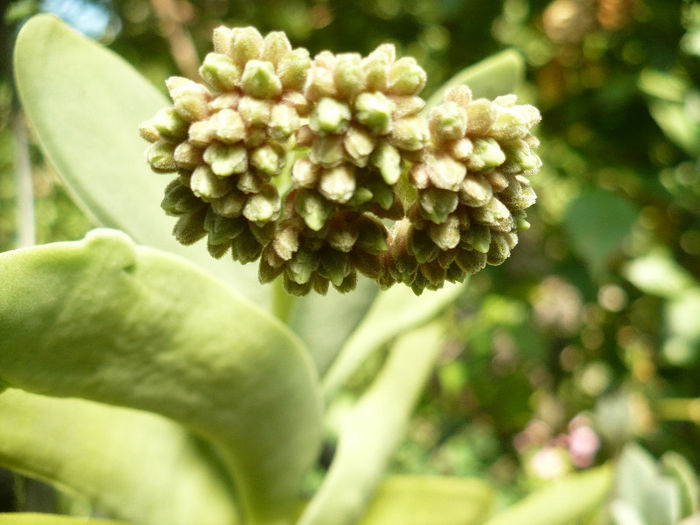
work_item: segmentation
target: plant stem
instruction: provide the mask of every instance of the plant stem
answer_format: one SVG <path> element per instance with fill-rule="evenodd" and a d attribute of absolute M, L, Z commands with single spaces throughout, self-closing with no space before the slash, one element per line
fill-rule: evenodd
<path fill-rule="evenodd" d="M 17 248 L 35 245 L 35 228 L 34 203 L 31 166 L 26 133 L 23 117 L 20 111 L 16 110 L 13 116 L 13 131 L 15 142 L 15 178 L 17 191 L 16 210 L 17 234 Z"/>
<path fill-rule="evenodd" d="M 291 316 L 291 312 L 295 302 L 295 297 L 287 293 L 284 288 L 282 276 L 278 276 L 272 284 L 272 314 L 285 324 L 288 324 Z"/>
<path fill-rule="evenodd" d="M 657 416 L 661 419 L 668 420 L 672 420 L 689 421 L 700 425 L 700 398 L 668 398 L 660 400 L 655 403 L 656 411 Z"/>

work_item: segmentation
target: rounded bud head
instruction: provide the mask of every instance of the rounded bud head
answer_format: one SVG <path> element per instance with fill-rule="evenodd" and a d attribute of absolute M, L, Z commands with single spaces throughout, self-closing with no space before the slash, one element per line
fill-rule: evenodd
<path fill-rule="evenodd" d="M 255 194 L 248 198 L 243 210 L 243 216 L 250 221 L 260 224 L 268 222 L 275 219 L 279 213 L 280 207 L 279 195 L 273 185 L 266 185 L 260 193 Z"/>
<path fill-rule="evenodd" d="M 485 135 L 489 130 L 495 118 L 495 111 L 490 101 L 482 98 L 469 103 L 467 107 L 468 135 L 476 137 Z"/>
<path fill-rule="evenodd" d="M 343 144 L 346 152 L 354 164 L 359 167 L 366 166 L 369 156 L 375 147 L 376 141 L 375 137 L 363 129 L 358 127 L 352 126 L 345 135 L 343 140 Z"/>
<path fill-rule="evenodd" d="M 508 160 L 516 163 L 520 167 L 522 171 L 529 171 L 538 170 L 542 164 L 541 160 L 538 155 L 536 155 L 525 141 L 521 140 L 515 140 L 507 145 L 506 154 Z"/>
<path fill-rule="evenodd" d="M 486 225 L 475 224 L 471 226 L 469 230 L 462 232 L 460 244 L 462 249 L 470 250 L 474 250 L 480 253 L 484 254 L 488 253 L 491 240 L 491 231 Z"/>
<path fill-rule="evenodd" d="M 395 61 L 396 51 L 394 44 L 383 44 L 378 47 L 362 60 L 362 65 L 365 76 L 365 81 L 366 89 L 372 91 L 386 91 L 389 84 L 389 67 Z"/>
<path fill-rule="evenodd" d="M 262 36 L 256 28 L 249 26 L 241 28 L 233 28 L 231 34 L 231 42 L 229 54 L 235 63 L 242 67 L 250 60 L 260 58 L 263 50 L 264 41 Z"/>
<path fill-rule="evenodd" d="M 198 147 L 207 147 L 215 137 L 215 128 L 211 119 L 195 122 L 190 125 L 188 133 L 189 141 L 194 145 Z"/>
<path fill-rule="evenodd" d="M 388 249 L 387 239 L 388 237 L 388 230 L 379 219 L 364 214 L 357 220 L 359 235 L 356 244 L 358 248 L 365 252 L 372 254 L 377 254 Z"/>
<path fill-rule="evenodd" d="M 311 151 L 309 157 L 313 162 L 327 168 L 335 167 L 345 160 L 345 151 L 343 145 L 343 136 L 331 135 L 330 136 L 320 137 L 316 138 L 313 142 Z"/>
<path fill-rule="evenodd" d="M 211 126 L 217 139 L 225 143 L 232 144 L 242 141 L 246 135 L 246 129 L 240 114 L 236 111 L 231 109 L 223 109 L 212 116 L 209 120 Z"/>
<path fill-rule="evenodd" d="M 492 138 L 478 138 L 473 141 L 473 150 L 466 162 L 470 171 L 480 171 L 489 170 L 502 164 L 506 161 L 506 157 L 498 142 Z"/>
<path fill-rule="evenodd" d="M 315 186 L 318 179 L 320 168 L 307 158 L 300 158 L 294 164 L 292 170 L 292 181 L 296 188 L 311 188 Z"/>
<path fill-rule="evenodd" d="M 274 70 L 274 66 L 271 62 L 256 60 L 250 60 L 246 64 L 241 81 L 241 87 L 246 94 L 257 98 L 273 98 L 279 96 L 282 91 L 282 85 Z"/>
<path fill-rule="evenodd" d="M 311 64 L 311 59 L 308 51 L 303 48 L 297 48 L 281 57 L 277 65 L 277 73 L 284 89 L 299 91 L 304 87 Z"/>
<path fill-rule="evenodd" d="M 244 96 L 239 102 L 238 111 L 243 120 L 247 126 L 265 126 L 269 123 L 271 115 L 271 109 L 272 105 L 267 101 L 248 96 Z"/>
<path fill-rule="evenodd" d="M 174 157 L 176 162 L 180 168 L 191 169 L 201 164 L 203 159 L 201 150 L 187 141 L 183 141 L 174 149 Z"/>
<path fill-rule="evenodd" d="M 223 197 L 233 188 L 233 182 L 231 178 L 227 177 L 217 177 L 208 166 L 200 166 L 193 171 L 190 182 L 190 186 L 194 194 L 206 201 Z"/>
<path fill-rule="evenodd" d="M 422 111 L 427 103 L 420 96 L 404 96 L 392 95 L 388 98 L 395 104 L 395 109 L 393 113 L 393 119 L 399 119 L 416 115 Z"/>
<path fill-rule="evenodd" d="M 276 66 L 283 57 L 293 49 L 285 33 L 281 31 L 275 31 L 267 34 L 264 39 L 263 43 L 262 60 L 268 61 Z"/>
<path fill-rule="evenodd" d="M 401 156 L 398 150 L 386 142 L 382 140 L 373 153 L 371 159 L 372 164 L 378 169 L 383 179 L 386 184 L 393 185 L 397 182 L 401 174 Z"/>
<path fill-rule="evenodd" d="M 214 212 L 224 217 L 239 217 L 241 214 L 247 199 L 246 195 L 235 190 L 233 190 L 222 198 L 211 200 L 211 207 Z"/>
<path fill-rule="evenodd" d="M 473 150 L 473 144 L 471 140 L 467 138 L 462 138 L 448 145 L 448 151 L 455 159 L 463 161 L 467 159 L 471 154 Z"/>
<path fill-rule="evenodd" d="M 269 144 L 256 148 L 252 153 L 250 159 L 251 163 L 255 168 L 264 173 L 271 176 L 279 174 L 284 166 L 285 162 L 285 156 L 284 151 Z"/>
<path fill-rule="evenodd" d="M 216 53 L 225 54 L 229 54 L 232 40 L 232 30 L 224 25 L 221 25 L 214 29 L 212 39 L 214 48 Z"/>
<path fill-rule="evenodd" d="M 353 166 L 345 163 L 333 168 L 323 170 L 320 174 L 318 191 L 328 200 L 342 204 L 347 203 L 352 197 L 356 187 L 356 182 Z"/>
<path fill-rule="evenodd" d="M 261 191 L 263 186 L 263 182 L 260 177 L 256 175 L 253 171 L 246 171 L 245 173 L 241 174 L 238 178 L 236 185 L 237 189 L 246 194 L 255 194 Z"/>
<path fill-rule="evenodd" d="M 505 108 L 512 108 L 516 105 L 517 101 L 517 96 L 511 93 L 511 94 L 502 95 L 497 97 L 493 101 L 493 103 L 498 106 Z"/>
<path fill-rule="evenodd" d="M 430 135 L 427 122 L 423 118 L 417 117 L 410 117 L 412 118 L 402 119 L 395 122 L 390 137 L 390 142 L 396 147 L 403 150 L 412 151 L 418 151 L 422 149 L 427 145 Z"/>
<path fill-rule="evenodd" d="M 270 120 L 268 126 L 269 135 L 274 139 L 281 141 L 287 140 L 291 136 L 298 130 L 301 124 L 300 118 L 296 110 L 291 106 L 284 103 L 279 103 L 272 107 Z"/>
<path fill-rule="evenodd" d="M 433 188 L 429 188 L 421 192 L 419 198 L 420 209 L 423 217 L 437 224 L 445 222 L 450 214 L 457 208 L 458 202 L 458 198 L 455 192 Z"/>
<path fill-rule="evenodd" d="M 429 168 L 428 173 L 431 185 L 437 188 L 458 192 L 462 184 L 467 172 L 466 166 L 462 163 L 455 160 L 447 154 L 443 154 L 438 157 L 430 157 L 427 162 Z"/>
<path fill-rule="evenodd" d="M 153 122 L 149 120 L 141 123 L 139 127 L 139 133 L 142 138 L 152 143 L 157 141 L 161 138 L 159 133 L 153 124 Z"/>
<path fill-rule="evenodd" d="M 495 230 L 504 231 L 510 231 L 514 226 L 514 220 L 509 210 L 499 199 L 494 196 L 485 206 L 471 209 L 471 216 L 473 220 L 481 224 L 485 224 Z"/>
<path fill-rule="evenodd" d="M 287 276 L 296 283 L 301 285 L 308 284 L 319 265 L 319 258 L 318 254 L 311 251 L 302 249 L 298 251 L 286 266 L 285 271 Z"/>
<path fill-rule="evenodd" d="M 427 73 L 417 63 L 413 57 L 404 57 L 390 65 L 388 80 L 388 89 L 392 94 L 406 96 L 411 95 L 415 95 L 423 89 L 427 80 Z"/>
<path fill-rule="evenodd" d="M 511 250 L 510 241 L 504 234 L 498 233 L 493 234 L 489 250 L 487 254 L 487 261 L 489 265 L 494 265 L 494 266 L 502 264 L 510 256 Z"/>
<path fill-rule="evenodd" d="M 314 191 L 308 190 L 301 190 L 296 194 L 295 203 L 295 209 L 299 215 L 303 218 L 305 223 L 311 230 L 316 231 L 321 230 L 332 213 L 334 208 L 333 204 Z"/>
<path fill-rule="evenodd" d="M 299 250 L 299 232 L 297 228 L 291 225 L 290 225 L 277 232 L 273 241 L 272 242 L 272 247 L 277 256 L 283 260 L 286 261 L 290 260 L 295 253 Z"/>
<path fill-rule="evenodd" d="M 460 241 L 460 233 L 459 222 L 457 218 L 453 216 L 449 216 L 447 221 L 441 224 L 431 224 L 428 230 L 430 238 L 441 250 L 446 251 L 457 247 Z"/>
<path fill-rule="evenodd" d="M 459 191 L 459 198 L 462 203 L 468 206 L 475 207 L 480 207 L 486 205 L 491 199 L 493 195 L 493 191 L 491 186 L 486 178 L 480 174 L 476 173 L 468 173 L 463 181 Z"/>
<path fill-rule="evenodd" d="M 364 75 L 361 64 L 361 55 L 354 53 L 342 54 L 337 56 L 337 61 L 333 72 L 335 84 L 337 91 L 342 97 L 350 99 L 354 97 L 364 89 Z"/>
<path fill-rule="evenodd" d="M 209 106 L 209 111 L 214 112 L 219 111 L 223 109 L 237 109 L 239 103 L 241 98 L 241 93 L 237 91 L 233 92 L 220 94 L 210 101 Z"/>
<path fill-rule="evenodd" d="M 163 140 L 159 140 L 151 145 L 146 152 L 146 157 L 148 162 L 153 170 L 159 172 L 171 172 L 177 170 L 177 165 L 174 156 L 174 150 L 175 146 L 173 143 Z"/>
<path fill-rule="evenodd" d="M 467 127 L 467 117 L 466 110 L 462 108 L 453 102 L 446 102 L 434 108 L 431 112 L 429 122 L 431 131 L 435 142 L 439 143 L 461 139 L 465 134 Z"/>
<path fill-rule="evenodd" d="M 484 269 L 487 263 L 487 258 L 486 254 L 475 250 L 468 250 L 460 249 L 457 253 L 455 261 L 460 268 L 468 274 L 474 274 Z"/>
<path fill-rule="evenodd" d="M 208 53 L 199 69 L 199 73 L 203 80 L 204 80 L 215 89 L 222 92 L 233 91 L 238 86 L 241 76 L 241 70 L 239 66 L 235 64 L 229 56 L 221 53 Z"/>
<path fill-rule="evenodd" d="M 352 250 L 359 235 L 359 231 L 355 225 L 347 221 L 343 221 L 339 224 L 335 224 L 337 222 L 332 220 L 327 238 L 329 245 L 336 250 L 344 253 L 348 253 Z"/>
<path fill-rule="evenodd" d="M 309 122 L 310 128 L 315 132 L 323 135 L 328 134 L 339 134 L 343 133 L 348 129 L 351 117 L 351 113 L 350 109 L 347 105 L 332 98 L 327 97 L 320 100 L 312 112 Z"/>
<path fill-rule="evenodd" d="M 175 109 L 181 117 L 189 121 L 200 120 L 207 117 L 209 113 L 208 104 L 212 94 L 202 85 L 181 77 L 170 77 L 166 82 L 167 87 L 172 100 L 173 100 Z"/>
<path fill-rule="evenodd" d="M 368 128 L 373 134 L 380 135 L 384 135 L 388 133 L 392 130 L 392 114 L 395 108 L 395 104 L 381 92 L 361 93 L 355 101 L 354 108 L 357 121 Z"/>
<path fill-rule="evenodd" d="M 173 141 L 181 140 L 187 136 L 188 124 L 177 112 L 174 108 L 162 108 L 155 115 L 151 122 L 162 138 Z"/>
<path fill-rule="evenodd" d="M 229 146 L 218 143 L 212 143 L 205 151 L 203 157 L 205 162 L 209 164 L 214 174 L 223 177 L 229 176 L 235 173 L 244 173 L 248 167 L 247 150 L 241 145 Z"/>
<path fill-rule="evenodd" d="M 469 87 L 465 85 L 459 85 L 448 89 L 445 93 L 444 98 L 445 102 L 451 102 L 457 104 L 460 108 L 466 109 L 472 100 L 472 95 L 471 91 Z"/>

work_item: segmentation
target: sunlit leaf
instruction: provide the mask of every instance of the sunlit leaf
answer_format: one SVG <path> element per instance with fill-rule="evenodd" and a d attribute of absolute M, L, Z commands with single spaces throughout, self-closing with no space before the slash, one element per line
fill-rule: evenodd
<path fill-rule="evenodd" d="M 74 399 L 57 399 L 10 389 L 0 395 L 0 465 L 37 477 L 85 497 L 99 509 L 111 516 L 143 525 L 190 525 L 195 522 L 211 525 L 231 525 L 238 522 L 229 480 L 204 443 L 178 424 L 154 414 Z M 23 523 L 39 523 L 35 518 L 23 517 Z M 9 518 L 0 518 L 0 523 L 9 522 Z"/>
<path fill-rule="evenodd" d="M 90 518 L 86 518 L 62 516 L 36 513 L 0 513 L 0 525 L 128 525 L 122 522 Z"/>
<path fill-rule="evenodd" d="M 337 450 L 327 475 L 319 491 L 308 505 L 299 521 L 299 525 L 351 525 L 359 518 L 378 484 L 392 454 L 401 439 L 413 408 L 432 370 L 443 340 L 444 326 L 436 322 L 400 337 L 394 345 L 386 363 L 368 390 L 351 410 L 342 424 Z"/>
<path fill-rule="evenodd" d="M 549 485 L 528 496 L 523 500 L 488 520 L 485 525 L 570 525 L 598 510 L 604 502 L 611 487 L 613 474 L 612 468 L 608 465 L 583 472 L 569 475 L 551 482 Z"/>
<path fill-rule="evenodd" d="M 478 479 L 468 478 L 428 476 L 391 476 L 382 482 L 377 491 L 359 525 L 480 525 L 490 515 L 493 497 L 493 491 L 486 483 Z"/>
<path fill-rule="evenodd" d="M 40 15 L 26 22 L 17 38 L 14 61 L 16 83 L 23 106 L 45 155 L 77 201 L 97 224 L 124 230 L 138 243 L 158 248 L 185 257 L 212 274 L 221 278 L 258 304 L 267 305 L 268 290 L 258 284 L 255 268 L 243 266 L 228 259 L 218 261 L 212 258 L 203 246 L 182 247 L 171 235 L 175 219 L 166 216 L 160 206 L 164 189 L 171 177 L 152 174 L 144 158 L 147 143 L 139 137 L 138 126 L 169 101 L 125 61 L 110 51 L 76 32 L 51 15 Z"/>
<path fill-rule="evenodd" d="M 691 275 L 674 260 L 672 254 L 664 248 L 657 248 L 649 253 L 632 260 L 623 267 L 623 275 L 638 288 L 648 294 L 669 298 L 679 294 L 693 285 L 694 281 Z"/>
<path fill-rule="evenodd" d="M 688 516 L 697 513 L 700 509 L 700 483 L 696 474 L 691 464 L 681 455 L 671 451 L 664 454 L 661 458 L 665 473 L 672 478 L 676 480 L 680 489 L 681 503 L 681 516 Z"/>
<path fill-rule="evenodd" d="M 10 385 L 42 394 L 77 397 L 156 412 L 186 424 L 217 444 L 235 478 L 245 511 L 260 521 L 279 519 L 293 507 L 303 476 L 316 457 L 320 440 L 320 400 L 315 371 L 303 346 L 282 324 L 233 294 L 226 286 L 181 260 L 152 249 L 135 246 L 123 233 L 98 229 L 80 242 L 59 243 L 0 254 L 0 366 L 0 377 Z"/>

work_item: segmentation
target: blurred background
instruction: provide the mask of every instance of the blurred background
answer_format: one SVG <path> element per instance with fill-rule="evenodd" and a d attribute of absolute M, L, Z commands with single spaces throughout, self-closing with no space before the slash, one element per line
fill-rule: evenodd
<path fill-rule="evenodd" d="M 500 50 L 513 47 L 523 55 L 528 68 L 519 99 L 539 106 L 544 118 L 536 133 L 542 140 L 543 171 L 533 180 L 539 199 L 528 215 L 531 224 L 509 262 L 476 275 L 452 309 L 450 342 L 391 468 L 400 472 L 476 476 L 498 487 L 499 505 L 507 505 L 546 481 L 614 459 L 626 442 L 637 441 L 655 456 L 676 450 L 700 471 L 700 110 L 700 3 L 680 0 L 374 0 L 343 1 L 301 0 L 18 0 L 5 7 L 0 82 L 0 251 L 26 244 L 81 238 L 91 222 L 75 207 L 43 159 L 17 112 L 10 71 L 11 44 L 22 21 L 36 12 L 52 12 L 121 55 L 159 87 L 170 74 L 196 75 L 199 59 L 208 52 L 210 31 L 217 25 L 255 25 L 262 31 L 285 30 L 295 46 L 306 46 L 313 54 L 322 50 L 368 52 L 381 42 L 394 42 L 403 54 L 413 55 L 429 73 L 426 96 L 459 70 Z M 37 509 L 52 497 L 34 503 L 7 473 L 0 473 L 0 510 Z"/>

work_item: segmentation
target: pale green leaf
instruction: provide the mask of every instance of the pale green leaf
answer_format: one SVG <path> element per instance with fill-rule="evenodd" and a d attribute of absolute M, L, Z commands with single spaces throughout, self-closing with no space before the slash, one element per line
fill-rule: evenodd
<path fill-rule="evenodd" d="M 469 85 L 474 99 L 483 97 L 491 99 L 501 95 L 512 93 L 521 81 L 524 73 L 524 62 L 522 57 L 517 51 L 510 49 L 498 53 L 462 70 L 439 88 L 428 100 L 424 111 L 428 111 L 436 105 L 442 102 L 445 91 L 452 87 L 460 85 Z"/>
<path fill-rule="evenodd" d="M 693 277 L 675 261 L 672 255 L 667 249 L 659 247 L 646 254 L 632 260 L 623 266 L 622 274 L 638 288 L 645 293 L 668 298 L 675 296 L 690 288 L 694 283 Z"/>
<path fill-rule="evenodd" d="M 323 380 L 324 397 L 329 400 L 337 390 L 364 361 L 367 357 L 399 335 L 422 324 L 434 316 L 455 299 L 462 289 L 463 284 L 449 284 L 437 291 L 427 291 L 417 297 L 409 287 L 398 285 L 379 294 L 365 317 L 344 345 L 337 359 L 330 368 Z"/>
<path fill-rule="evenodd" d="M 0 525 L 126 525 L 126 523 L 92 518 L 84 518 L 35 513 L 0 513 Z"/>
<path fill-rule="evenodd" d="M 487 522 L 486 525 L 571 525 L 595 512 L 602 507 L 612 485 L 613 472 L 609 464 L 580 473 L 572 474 L 556 480 L 507 509 L 499 513 Z"/>
<path fill-rule="evenodd" d="M 688 516 L 697 513 L 700 509 L 700 483 L 696 474 L 691 464 L 681 455 L 671 451 L 664 453 L 661 459 L 666 474 L 670 477 L 676 480 L 680 489 L 681 509 L 681 516 Z"/>
<path fill-rule="evenodd" d="M 480 525 L 490 516 L 493 500 L 493 490 L 483 481 L 473 478 L 442 477 L 434 476 L 402 476 L 390 476 L 382 482 L 359 525 Z"/>
<path fill-rule="evenodd" d="M 269 292 L 258 284 L 255 267 L 245 267 L 228 259 L 218 261 L 212 258 L 203 245 L 182 247 L 171 234 L 175 220 L 167 216 L 160 207 L 164 189 L 171 177 L 153 174 L 145 161 L 144 152 L 148 144 L 139 136 L 138 127 L 141 122 L 152 117 L 158 109 L 168 104 L 164 96 L 126 62 L 115 54 L 76 32 L 52 15 L 39 15 L 26 22 L 17 38 L 14 61 L 16 83 L 22 104 L 45 155 L 74 198 L 99 225 L 121 229 L 129 234 L 138 243 L 158 248 L 184 257 L 230 284 L 240 293 L 263 305 L 267 305 Z"/>
<path fill-rule="evenodd" d="M 47 395 L 77 397 L 156 412 L 186 424 L 217 444 L 234 475 L 244 508 L 261 523 L 278 519 L 293 507 L 303 476 L 316 457 L 320 441 L 321 404 L 315 371 L 303 345 L 279 322 L 233 294 L 226 286 L 181 260 L 153 249 L 135 246 L 123 233 L 100 229 L 79 242 L 59 243 L 0 254 L 0 365 L 0 377 L 12 386 Z"/>
<path fill-rule="evenodd" d="M 337 449 L 329 471 L 319 491 L 308 505 L 299 521 L 299 525 L 351 525 L 360 517 L 378 484 L 390 458 L 403 435 L 407 422 L 437 359 L 442 343 L 444 328 L 441 323 L 435 322 L 407 334 L 396 341 L 384 366 L 368 390 L 350 411 L 342 425 Z"/>
<path fill-rule="evenodd" d="M 231 525 L 238 522 L 229 480 L 217 462 L 213 461 L 206 445 L 178 424 L 157 415 L 75 399 L 60 399 L 41 396 L 13 389 L 0 394 L 0 465 L 49 482 L 64 490 L 82 495 L 103 512 L 113 517 L 145 525 L 190 525 L 194 523 L 206 523 L 210 525 Z"/>

